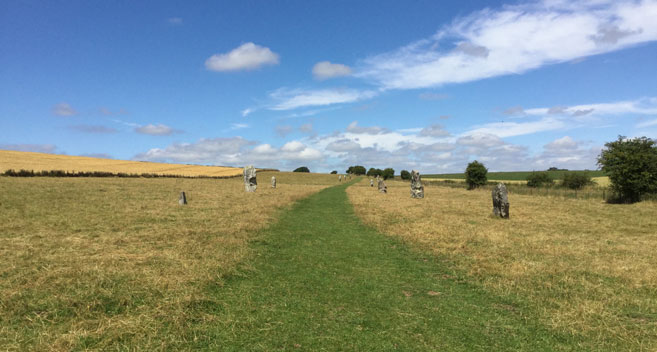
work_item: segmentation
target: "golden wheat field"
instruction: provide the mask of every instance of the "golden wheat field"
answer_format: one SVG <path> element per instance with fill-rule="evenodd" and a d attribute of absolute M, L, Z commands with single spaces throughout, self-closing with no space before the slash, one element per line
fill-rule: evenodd
<path fill-rule="evenodd" d="M 388 194 L 381 194 L 364 181 L 347 189 L 356 212 L 366 223 L 389 235 L 396 236 L 422 250 L 428 250 L 444 256 L 460 270 L 496 294 L 523 297 L 547 325 L 569 333 L 593 337 L 599 341 L 626 341 L 628 346 L 638 346 L 645 350 L 655 350 L 657 345 L 657 202 L 645 202 L 629 205 L 612 205 L 599 200 L 567 199 L 566 198 L 509 194 L 511 219 L 507 220 L 493 218 L 490 191 L 433 186 L 425 187 L 425 199 L 410 199 L 410 183 L 398 181 L 388 182 Z"/>
<path fill-rule="evenodd" d="M 100 350 L 110 345 L 141 346 L 146 350 L 155 350 L 165 346 L 175 346 L 194 338 L 190 324 L 212 323 L 207 311 L 219 305 L 207 292 L 230 278 L 238 264 L 250 255 L 247 243 L 257 238 L 257 231 L 269 224 L 283 207 L 337 182 L 333 175 L 263 172 L 258 174 L 260 185 L 255 193 L 245 193 L 242 179 L 106 178 L 24 178 L 0 177 L 0 259 L 0 346 L 8 350 L 82 350 L 90 343 Z M 186 207 L 178 205 L 179 191 L 186 191 L 189 203 Z M 268 181 L 275 174 L 279 187 L 272 190 Z"/>
<path fill-rule="evenodd" d="M 10 169 L 18 170 L 23 169 L 27 170 L 40 171 L 60 170 L 72 172 L 91 172 L 95 171 L 117 173 L 140 174 L 144 173 L 186 176 L 211 176 L 216 177 L 237 176 L 242 174 L 242 169 L 235 167 L 209 166 L 161 163 L 118 160 L 76 156 L 14 151 L 0 150 L 0 173 Z"/>

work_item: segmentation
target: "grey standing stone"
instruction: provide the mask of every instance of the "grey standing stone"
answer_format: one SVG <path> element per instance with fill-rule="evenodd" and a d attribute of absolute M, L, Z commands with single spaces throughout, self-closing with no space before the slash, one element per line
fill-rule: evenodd
<path fill-rule="evenodd" d="M 498 183 L 492 191 L 493 211 L 494 216 L 504 218 L 509 218 L 509 208 L 508 193 L 506 188 L 503 183 Z"/>
<path fill-rule="evenodd" d="M 411 175 L 411 197 L 414 198 L 424 198 L 424 188 L 421 181 L 420 173 L 416 170 L 412 170 Z"/>
<path fill-rule="evenodd" d="M 378 189 L 380 193 L 387 193 L 387 187 L 383 179 L 379 179 L 378 184 Z"/>
<path fill-rule="evenodd" d="M 257 186 L 256 173 L 256 169 L 252 166 L 246 166 L 248 167 L 244 167 L 244 180 L 245 190 L 248 192 L 255 192 Z"/>
<path fill-rule="evenodd" d="M 275 176 L 272 176 L 271 181 L 271 186 L 272 188 L 276 188 L 276 180 Z"/>
<path fill-rule="evenodd" d="M 187 201 L 185 192 L 184 191 L 180 193 L 179 200 L 179 205 L 187 205 Z"/>
<path fill-rule="evenodd" d="M 342 175 L 339 175 L 338 178 L 338 179 L 341 183 L 342 179 Z"/>
<path fill-rule="evenodd" d="M 374 182 L 373 179 L 370 179 L 370 186 L 373 187 L 374 186 Z"/>

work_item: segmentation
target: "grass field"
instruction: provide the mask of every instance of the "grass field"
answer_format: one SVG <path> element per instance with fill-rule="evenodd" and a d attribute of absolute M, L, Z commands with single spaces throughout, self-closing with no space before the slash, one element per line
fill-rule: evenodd
<path fill-rule="evenodd" d="M 242 169 L 234 167 L 208 166 L 176 164 L 131 161 L 51 154 L 0 150 L 0 173 L 10 169 L 18 170 L 22 169 L 26 170 L 41 171 L 60 170 L 72 172 L 89 172 L 98 171 L 116 173 L 139 174 L 145 173 L 150 174 L 160 174 L 186 176 L 238 176 L 242 174 Z"/>
<path fill-rule="evenodd" d="M 551 328 L 580 338 L 579 347 L 585 350 L 624 350 L 651 351 L 657 348 L 657 203 L 645 202 L 629 205 L 611 205 L 596 199 L 589 200 L 509 194 L 511 220 L 491 218 L 492 206 L 490 191 L 428 186 L 425 199 L 411 199 L 409 182 L 388 181 L 388 194 L 380 194 L 365 181 L 347 190 L 357 214 L 368 224 L 413 246 L 417 251 L 426 251 L 445 256 L 453 267 L 494 294 L 528 302 L 528 307 L 538 320 Z"/>
<path fill-rule="evenodd" d="M 207 287 L 224 285 L 226 276 L 250 255 L 248 244 L 254 233 L 270 224 L 283 208 L 338 181 L 332 175 L 259 172 L 260 185 L 256 193 L 245 193 L 242 179 L 213 180 L 209 179 L 23 178 L 0 177 L 0 350 L 83 350 L 90 346 L 97 350 L 156 350 L 188 345 L 190 326 L 206 316 L 203 306 L 207 299 Z M 189 206 L 178 206 L 178 193 L 184 190 L 188 193 Z M 271 175 L 277 176 L 278 188 L 274 190 L 268 185 Z"/>
<path fill-rule="evenodd" d="M 521 181 L 525 181 L 527 177 L 533 172 L 531 171 L 515 171 L 513 172 L 488 172 L 486 177 L 490 180 Z M 449 174 L 430 174 L 422 175 L 423 178 L 430 179 L 444 179 L 465 180 L 465 176 L 464 173 L 451 173 Z M 563 179 L 563 175 L 566 171 L 545 171 L 555 180 Z M 603 177 L 605 176 L 604 172 L 597 170 L 585 170 L 592 177 Z"/>

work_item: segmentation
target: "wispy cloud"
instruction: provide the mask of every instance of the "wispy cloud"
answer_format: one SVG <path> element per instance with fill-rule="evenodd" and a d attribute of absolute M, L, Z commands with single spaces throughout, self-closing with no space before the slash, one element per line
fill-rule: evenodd
<path fill-rule="evenodd" d="M 183 23 L 183 19 L 179 17 L 171 17 L 173 18 L 168 18 L 167 21 L 170 25 L 182 25 Z"/>
<path fill-rule="evenodd" d="M 503 75 L 520 73 L 546 65 L 573 60 L 593 55 L 619 50 L 635 44 L 657 40 L 657 1 L 621 1 L 603 0 L 579 2 L 545 0 L 521 5 L 507 6 L 497 9 L 486 9 L 458 19 L 438 32 L 433 37 L 415 42 L 392 52 L 376 55 L 363 60 L 356 75 L 377 82 L 385 89 L 408 89 L 440 86 L 445 84 L 465 82 Z"/>
<path fill-rule="evenodd" d="M 56 146 L 52 144 L 0 144 L 0 150 L 7 150 L 20 151 L 33 152 L 54 154 L 57 150 Z"/>
<path fill-rule="evenodd" d="M 205 61 L 205 66 L 208 70 L 215 71 L 228 71 L 253 70 L 266 65 L 274 65 L 279 63 L 279 55 L 271 51 L 269 48 L 260 46 L 250 42 L 247 42 L 227 53 L 221 54 L 216 54 L 212 56 Z"/>
<path fill-rule="evenodd" d="M 279 102 L 269 108 L 272 110 L 290 110 L 298 108 L 316 106 L 326 106 L 334 104 L 355 102 L 361 100 L 371 98 L 377 95 L 376 92 L 368 90 L 344 89 L 305 90 L 299 89 L 290 90 L 286 89 L 279 89 L 270 94 L 270 97 Z"/>
<path fill-rule="evenodd" d="M 175 133 L 181 133 L 182 131 L 177 130 L 165 125 L 161 124 L 149 124 L 147 125 L 135 127 L 135 132 L 142 134 L 157 136 L 166 136 L 171 135 Z"/>
<path fill-rule="evenodd" d="M 73 116 L 78 114 L 78 111 L 77 111 L 69 104 L 65 102 L 61 102 L 52 107 L 52 112 L 53 114 L 59 116 Z"/>
<path fill-rule="evenodd" d="M 90 125 L 82 124 L 80 125 L 75 125 L 69 126 L 69 129 L 76 131 L 85 133 L 98 134 L 111 134 L 119 131 L 113 128 L 100 125 Z"/>
<path fill-rule="evenodd" d="M 242 109 L 241 114 L 244 118 L 245 117 L 257 110 L 257 108 L 247 108 L 243 110 Z"/>
<path fill-rule="evenodd" d="M 548 108 L 535 108 L 523 110 L 528 115 L 540 116 L 549 115 L 568 115 L 576 117 L 590 115 L 602 116 L 613 115 L 625 115 L 629 114 L 642 115 L 657 115 L 657 97 L 641 98 L 641 99 L 604 103 L 585 104 L 568 107 L 564 106 L 560 106 Z"/>

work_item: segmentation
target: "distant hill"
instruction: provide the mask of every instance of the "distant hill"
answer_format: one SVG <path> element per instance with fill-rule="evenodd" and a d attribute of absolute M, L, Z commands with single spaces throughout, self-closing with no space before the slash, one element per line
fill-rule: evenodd
<path fill-rule="evenodd" d="M 527 176 L 533 172 L 531 171 L 514 171 L 510 172 L 488 172 L 487 177 L 490 180 L 510 180 L 522 181 L 526 180 Z M 604 172 L 599 170 L 573 170 L 569 171 L 545 171 L 555 180 L 563 179 L 563 174 L 566 172 L 580 172 L 585 171 L 592 177 L 602 177 L 607 175 Z M 455 179 L 465 179 L 464 173 L 451 173 L 449 174 L 430 174 L 422 175 L 422 178 Z"/>
<path fill-rule="evenodd" d="M 61 155 L 27 152 L 0 150 L 0 173 L 10 169 L 18 170 L 22 169 L 26 170 L 41 171 L 61 170 L 72 172 L 108 172 L 115 173 L 173 175 L 184 176 L 207 176 L 216 177 L 237 176 L 242 174 L 242 169 L 235 167 L 209 166 L 177 164 L 146 162 L 119 160 L 88 157 Z"/>

